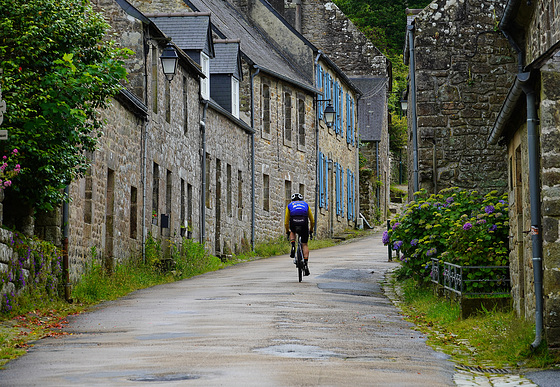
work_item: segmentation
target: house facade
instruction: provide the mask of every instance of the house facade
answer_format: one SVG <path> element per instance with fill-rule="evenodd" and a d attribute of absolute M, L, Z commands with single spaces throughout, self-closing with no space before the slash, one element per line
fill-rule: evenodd
<path fill-rule="evenodd" d="M 408 22 L 404 59 L 409 68 L 408 103 L 408 166 L 409 198 L 416 191 L 423 189 L 433 193 L 449 187 L 458 187 L 485 192 L 496 190 L 503 193 L 507 187 L 506 161 L 504 151 L 501 147 L 485 142 L 491 127 L 489 123 L 494 121 L 505 98 L 515 65 L 515 57 L 505 37 L 494 28 L 504 10 L 503 3 L 486 0 L 451 2 L 436 0 L 422 10 L 407 10 Z"/>
<path fill-rule="evenodd" d="M 533 347 L 538 346 L 545 339 L 550 350 L 560 351 L 560 180 L 558 176 L 560 148 L 560 119 L 558 115 L 560 104 L 560 59 L 559 55 L 560 33 L 558 11 L 553 2 L 547 0 L 530 3 L 513 0 L 507 2 L 504 14 L 500 21 L 499 26 L 517 54 L 518 66 L 511 74 L 514 78 L 509 84 L 509 92 L 487 140 L 492 144 L 498 144 L 507 148 L 508 171 L 510 238 L 510 269 L 514 307 L 518 314 L 535 321 L 536 335 Z"/>

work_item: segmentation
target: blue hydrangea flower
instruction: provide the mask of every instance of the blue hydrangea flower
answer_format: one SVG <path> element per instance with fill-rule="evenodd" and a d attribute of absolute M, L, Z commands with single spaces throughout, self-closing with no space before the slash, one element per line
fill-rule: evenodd
<path fill-rule="evenodd" d="M 493 224 L 489 229 L 489 231 L 494 232 L 492 231 L 496 231 L 498 227 L 496 226 L 498 225 Z"/>
<path fill-rule="evenodd" d="M 467 231 L 471 229 L 472 228 L 472 224 L 470 222 L 466 222 L 463 226 L 463 230 L 466 230 Z"/>
<path fill-rule="evenodd" d="M 394 242 L 393 246 L 393 250 L 399 250 L 401 247 L 403 243 L 403 241 L 398 241 Z"/>
<path fill-rule="evenodd" d="M 413 246 L 416 246 L 418 243 L 418 239 L 414 239 L 409 243 Z"/>
<path fill-rule="evenodd" d="M 384 231 L 382 237 L 382 241 L 384 245 L 386 245 L 390 242 L 390 238 L 388 232 L 386 231 Z"/>
<path fill-rule="evenodd" d="M 489 205 L 485 207 L 485 211 L 488 215 L 489 214 L 493 213 L 495 209 L 494 207 L 495 206 Z"/>

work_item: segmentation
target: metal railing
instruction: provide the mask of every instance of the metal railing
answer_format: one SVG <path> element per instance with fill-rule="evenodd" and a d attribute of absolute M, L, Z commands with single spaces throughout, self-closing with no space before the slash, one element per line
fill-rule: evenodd
<path fill-rule="evenodd" d="M 509 266 L 462 266 L 446 262 L 441 262 L 436 258 L 431 258 L 431 271 L 430 276 L 432 282 L 442 285 L 446 289 L 461 295 L 505 295 L 510 294 L 510 287 Z"/>

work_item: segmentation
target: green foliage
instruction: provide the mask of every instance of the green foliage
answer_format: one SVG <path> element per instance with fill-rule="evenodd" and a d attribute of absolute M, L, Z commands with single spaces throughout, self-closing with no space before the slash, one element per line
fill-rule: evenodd
<path fill-rule="evenodd" d="M 223 262 L 218 258 L 207 253 L 203 245 L 192 240 L 184 238 L 180 246 L 173 245 L 172 251 L 173 267 L 172 273 L 175 277 L 184 278 L 190 277 L 210 271 L 218 270 L 224 266 Z"/>
<path fill-rule="evenodd" d="M 407 118 L 403 116 L 397 115 L 393 112 L 390 111 L 391 119 L 389 126 L 389 143 L 390 151 L 397 154 L 403 150 L 407 143 L 407 135 L 408 129 L 407 122 Z"/>
<path fill-rule="evenodd" d="M 424 190 L 415 194 L 417 200 L 408 204 L 404 213 L 392 221 L 392 230 L 384 232 L 383 239 L 384 244 L 391 244 L 395 250 L 399 249 L 403 255 L 400 274 L 404 277 L 413 277 L 419 280 L 428 280 L 431 265 L 430 260 L 437 257 L 442 262 L 448 262 L 462 266 L 505 266 L 508 262 L 508 241 L 507 194 L 497 198 L 495 191 L 483 196 L 475 191 L 470 192 L 457 188 L 444 189 L 438 194 L 428 196 Z M 479 291 L 483 283 L 471 282 L 466 291 Z M 492 275 L 492 273 L 470 274 L 474 275 L 469 279 L 478 279 L 480 275 Z"/>
<path fill-rule="evenodd" d="M 9 245 L 14 251 L 7 266 L 7 270 L 0 273 L 1 283 L 0 289 L 4 289 L 8 291 L 2 295 L 0 311 L 3 315 L 15 313 L 14 311 L 31 305 L 35 308 L 51 301 L 59 299 L 59 295 L 63 294 L 62 267 L 62 257 L 60 251 L 50 243 L 33 238 L 29 238 L 16 232 L 12 232 Z M 13 284 L 11 290 L 8 286 L 9 283 Z"/>
<path fill-rule="evenodd" d="M 113 43 L 103 40 L 108 26 L 100 14 L 94 12 L 87 1 L 57 0 L 29 0 L 22 2 L 11 0 L 0 0 L 0 67 L 3 71 L 0 77 L 3 97 L 7 105 L 3 126 L 9 133 L 9 139 L 2 144 L 4 151 L 16 148 L 20 151 L 20 162 L 26 167 L 15 179 L 14 189 L 7 192 L 8 200 L 11 195 L 28 206 L 44 210 L 50 210 L 59 203 L 63 196 L 61 189 L 72 180 L 84 172 L 87 168 L 86 151 L 93 151 L 103 123 L 98 116 L 97 109 L 107 107 L 109 98 L 117 93 L 120 87 L 119 81 L 127 77 L 122 60 L 129 52 L 115 47 Z"/>
<path fill-rule="evenodd" d="M 530 351 L 530 345 L 534 338 L 534 324 L 520 317 L 515 316 L 514 312 L 504 312 L 486 309 L 483 313 L 461 320 L 459 306 L 455 303 L 436 297 L 430 287 L 419 286 L 415 281 L 409 279 L 402 281 L 394 281 L 392 284 L 402 286 L 403 301 L 400 305 L 408 320 L 413 322 L 420 330 L 428 335 L 428 343 L 437 350 L 451 355 L 454 361 L 466 365 L 489 367 L 516 367 L 521 363 L 526 367 L 546 367 L 559 362 L 560 356 L 549 353 L 546 345 L 542 345 L 535 351 Z"/>

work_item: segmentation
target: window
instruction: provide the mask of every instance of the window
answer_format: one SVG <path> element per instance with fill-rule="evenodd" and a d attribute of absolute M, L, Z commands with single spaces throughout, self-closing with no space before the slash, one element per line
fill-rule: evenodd
<path fill-rule="evenodd" d="M 300 182 L 299 187 L 298 193 L 299 192 L 305 199 L 305 195 L 304 184 L 301 184 Z"/>
<path fill-rule="evenodd" d="M 336 208 L 336 216 L 343 216 L 343 191 L 342 193 L 343 187 L 343 172 L 340 164 L 336 163 L 334 164 L 335 174 L 335 186 Z"/>
<path fill-rule="evenodd" d="M 193 210 L 192 206 L 193 200 L 193 191 L 192 186 L 191 184 L 187 184 L 187 206 L 186 219 L 188 223 L 188 227 L 190 227 L 192 232 L 193 219 L 192 221 L 192 218 Z"/>
<path fill-rule="evenodd" d="M 325 99 L 324 94 L 325 96 L 324 79 L 324 71 L 322 67 L 323 66 L 317 65 L 316 83 L 317 87 L 321 92 L 321 93 L 317 95 L 317 99 L 322 100 L 318 102 L 317 103 L 317 111 L 318 119 L 323 119 L 323 115 L 324 111 L 326 105 L 324 99 Z"/>
<path fill-rule="evenodd" d="M 355 180 L 354 175 L 349 168 L 347 171 L 347 216 L 348 220 L 354 220 L 355 218 L 354 216 L 355 210 L 354 206 L 355 200 L 354 196 L 355 192 L 355 186 L 354 188 Z"/>
<path fill-rule="evenodd" d="M 152 192 L 152 223 L 156 225 L 158 224 L 159 202 L 159 168 L 158 164 L 154 162 L 153 164 L 152 183 L 153 187 Z"/>
<path fill-rule="evenodd" d="M 180 179 L 180 215 L 179 213 L 180 220 L 180 228 L 183 229 L 186 225 L 186 219 L 185 214 L 186 216 L 185 205 L 185 199 L 186 194 L 185 189 L 185 183 L 184 179 Z M 183 236 L 184 234 L 180 235 Z"/>
<path fill-rule="evenodd" d="M 264 133 L 269 134 L 270 132 L 270 85 L 263 83 L 262 85 L 261 106 L 262 112 L 261 110 L 262 127 Z M 263 82 L 268 81 L 265 79 L 263 79 Z"/>
<path fill-rule="evenodd" d="M 165 114 L 166 120 L 169 124 L 170 123 L 171 117 L 171 107 L 170 88 L 170 82 L 165 82 Z"/>
<path fill-rule="evenodd" d="M 232 77 L 232 112 L 231 112 L 234 117 L 239 118 L 240 113 L 239 100 L 239 80 L 236 80 L 238 79 Z"/>
<path fill-rule="evenodd" d="M 318 204 L 321 209 L 325 206 L 325 197 L 323 176 L 324 172 L 324 154 L 320 151 L 318 152 L 317 167 L 318 171 L 317 172 L 318 176 L 317 176 L 319 184 L 319 202 Z"/>
<path fill-rule="evenodd" d="M 92 199 L 93 195 L 93 186 L 92 169 L 91 164 L 87 169 L 85 177 L 85 192 L 84 215 L 84 222 L 88 224 L 92 224 L 92 219 L 93 203 Z"/>
<path fill-rule="evenodd" d="M 269 211 L 269 187 L 270 189 L 269 182 L 269 175 L 263 174 L 263 210 L 265 211 Z"/>
<path fill-rule="evenodd" d="M 129 222 L 130 234 L 130 238 L 137 239 L 137 220 L 138 208 L 137 191 L 136 187 L 132 186 L 130 193 L 130 217 Z"/>
<path fill-rule="evenodd" d="M 206 78 L 201 78 L 201 97 L 205 100 L 209 100 L 210 96 L 210 80 L 209 61 L 209 57 L 205 53 L 201 52 L 200 56 L 201 64 L 202 71 Z"/>
<path fill-rule="evenodd" d="M 210 177 L 211 179 L 210 171 L 211 173 L 210 164 L 211 160 L 210 155 L 206 152 L 205 159 L 205 189 L 205 204 L 207 208 L 210 208 L 211 199 L 210 198 Z"/>
<path fill-rule="evenodd" d="M 184 134 L 187 134 L 188 130 L 188 105 L 189 107 L 188 100 L 188 78 L 185 76 L 183 76 L 183 105 L 184 119 L 183 123 L 184 127 Z"/>
<path fill-rule="evenodd" d="M 285 143 L 290 143 L 292 140 L 292 108 L 291 93 L 288 91 L 284 91 L 284 137 Z"/>
<path fill-rule="evenodd" d="M 238 220 L 242 220 L 243 197 L 243 186 L 242 171 L 238 170 L 238 199 L 237 207 L 238 211 Z"/>
<path fill-rule="evenodd" d="M 287 206 L 291 201 L 292 189 L 292 185 L 291 181 L 287 180 L 285 180 L 285 206 Z"/>
<path fill-rule="evenodd" d="M 305 103 L 303 98 L 298 98 L 297 102 L 298 116 L 298 130 L 299 134 L 298 138 L 299 144 L 300 146 L 305 147 Z"/>
<path fill-rule="evenodd" d="M 354 144 L 354 102 L 352 96 L 349 94 L 347 94 L 346 99 L 346 139 L 348 144 Z"/>
<path fill-rule="evenodd" d="M 229 217 L 233 216 L 232 207 L 232 169 L 230 164 L 227 164 L 226 171 L 226 179 L 227 201 L 227 213 Z"/>
<path fill-rule="evenodd" d="M 158 66 L 159 62 L 157 46 L 152 48 L 152 61 L 151 65 L 152 71 L 151 77 L 152 77 L 151 81 L 152 95 L 152 108 L 154 113 L 158 114 Z"/>
<path fill-rule="evenodd" d="M 166 180 L 166 210 L 165 212 L 169 217 L 171 213 L 171 208 L 172 188 L 172 172 L 168 170 L 167 169 Z"/>

